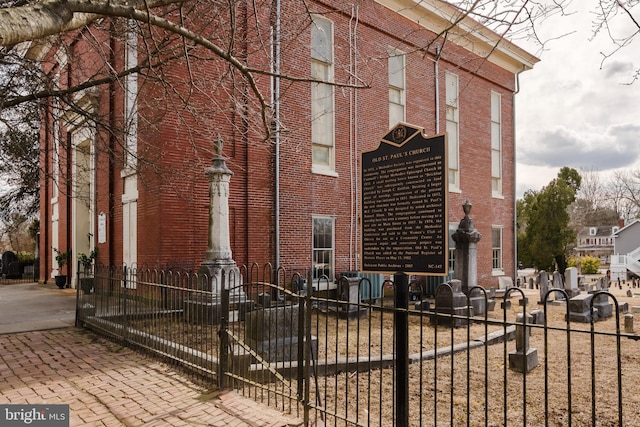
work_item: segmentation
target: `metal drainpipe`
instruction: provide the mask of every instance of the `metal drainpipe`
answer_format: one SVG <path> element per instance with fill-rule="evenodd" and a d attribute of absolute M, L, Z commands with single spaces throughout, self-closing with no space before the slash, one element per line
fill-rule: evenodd
<path fill-rule="evenodd" d="M 351 190 L 351 206 L 350 239 L 349 254 L 350 270 L 360 270 L 359 263 L 359 255 L 358 251 L 359 245 L 359 225 L 358 221 L 360 209 L 359 208 L 359 171 L 358 122 L 358 93 L 357 89 L 351 89 L 350 116 L 350 129 L 351 177 L 352 183 Z M 359 20 L 359 6 L 352 6 L 350 21 L 350 42 L 351 46 L 350 59 L 350 70 L 352 74 L 351 81 L 355 83 L 355 78 L 352 76 L 358 76 L 357 57 L 357 32 Z M 355 164 L 355 173 L 353 170 Z"/>
<path fill-rule="evenodd" d="M 514 258 L 514 262 L 513 266 L 514 270 L 514 283 L 517 283 L 517 241 L 517 204 L 516 173 L 516 101 L 516 96 L 519 92 L 519 75 L 526 70 L 526 66 L 523 65 L 523 69 L 516 73 L 516 87 L 512 97 L 512 128 L 513 150 L 513 204 L 513 233 L 514 231 L 513 240 L 514 250 L 513 254 Z"/>
<path fill-rule="evenodd" d="M 275 220 L 275 265 L 277 269 L 280 265 L 280 176 L 279 172 L 280 166 L 280 76 L 280 35 L 281 1 L 276 0 L 276 15 L 274 41 L 275 46 L 274 59 L 274 116 L 275 124 L 274 128 L 275 134 L 275 194 L 274 200 Z"/>
<path fill-rule="evenodd" d="M 435 82 L 434 81 L 435 87 L 435 116 L 436 126 L 435 133 L 438 134 L 440 133 L 440 127 L 439 110 L 440 106 L 439 95 L 439 66 L 440 50 L 440 46 L 436 44 L 436 55 L 434 64 Z"/>

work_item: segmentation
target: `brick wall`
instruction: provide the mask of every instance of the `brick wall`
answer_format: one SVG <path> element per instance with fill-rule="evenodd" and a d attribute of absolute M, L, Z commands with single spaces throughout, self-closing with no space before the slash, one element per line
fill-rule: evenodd
<path fill-rule="evenodd" d="M 498 283 L 491 273 L 491 226 L 503 226 L 504 272 L 513 276 L 513 226 L 514 214 L 512 108 L 513 74 L 448 42 L 438 63 L 440 110 L 436 109 L 435 36 L 374 2 L 360 2 L 357 15 L 349 10 L 324 15 L 334 22 L 335 82 L 359 87 L 335 87 L 336 133 L 336 177 L 311 173 L 310 87 L 308 83 L 282 80 L 280 162 L 280 261 L 283 266 L 309 267 L 312 254 L 312 216 L 317 215 L 335 217 L 336 272 L 358 268 L 359 226 L 357 218 L 360 152 L 375 149 L 388 128 L 388 97 L 387 50 L 391 48 L 406 52 L 406 121 L 425 128 L 427 134 L 436 134 L 436 115 L 440 120 L 440 133 L 445 129 L 444 73 L 449 70 L 460 77 L 460 147 L 461 193 L 449 193 L 449 221 L 456 223 L 463 217 L 461 206 L 467 198 L 473 203 L 472 218 L 483 237 L 478 246 L 479 283 L 486 286 Z M 204 171 L 213 156 L 212 142 L 219 133 L 225 142 L 224 153 L 234 174 L 231 180 L 230 213 L 231 241 L 234 258 L 238 263 L 275 261 L 274 140 L 265 140 L 258 104 L 239 72 L 231 73 L 225 61 L 194 61 L 187 67 L 182 62 L 164 70 L 162 80 L 144 82 L 140 90 L 141 123 L 138 148 L 141 159 L 138 186 L 138 261 L 140 265 L 163 266 L 200 264 L 207 248 L 208 186 Z M 100 261 L 118 264 L 122 259 L 122 134 L 100 133 L 100 143 L 109 149 L 97 154 L 96 213 L 107 213 L 108 242 L 100 246 Z M 305 78 L 310 75 L 310 28 L 304 11 L 297 2 L 283 2 L 282 74 Z M 490 91 L 502 93 L 503 198 L 491 198 Z M 122 119 L 124 96 L 121 87 L 117 84 L 99 90 L 100 109 L 115 125 Z M 270 21 L 269 10 L 258 10 L 259 17 L 238 8 L 238 29 L 249 28 L 248 37 L 265 37 L 269 27 L 253 25 Z M 236 56 L 259 68 L 268 63 L 268 51 L 250 39 L 236 46 Z M 111 44 L 117 53 L 113 58 L 116 68 L 122 63 L 121 42 L 104 37 L 104 44 Z M 258 76 L 258 85 L 268 102 L 271 82 L 268 76 Z M 312 11 L 320 13 L 342 2 L 314 2 Z M 197 82 L 198 91 L 187 91 L 189 78 Z M 43 209 L 42 224 L 49 224 L 50 214 Z M 221 74 L 232 76 L 234 80 L 216 81 Z M 185 108 L 181 102 L 187 92 L 190 100 Z M 44 202 L 51 198 L 43 193 Z"/>

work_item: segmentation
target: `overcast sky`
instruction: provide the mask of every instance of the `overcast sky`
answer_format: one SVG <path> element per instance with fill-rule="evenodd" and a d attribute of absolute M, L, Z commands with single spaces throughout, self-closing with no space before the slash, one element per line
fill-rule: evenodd
<path fill-rule="evenodd" d="M 591 41 L 593 15 L 588 12 L 597 2 L 593 0 L 580 0 L 571 7 L 578 12 L 570 17 L 558 16 L 544 23 L 538 28 L 550 39 L 573 30 L 574 33 L 548 43 L 547 50 L 541 53 L 522 42 L 516 43 L 542 59 L 534 68 L 520 75 L 520 91 L 516 96 L 516 115 L 517 185 L 516 194 L 519 199 L 527 189 L 539 190 L 557 176 L 558 171 L 566 165 L 573 168 L 599 171 L 604 178 L 614 170 L 640 169 L 640 80 L 628 85 L 640 64 L 640 40 L 615 54 L 601 65 L 602 57 L 601 52 L 610 52 L 614 46 L 606 34 L 601 34 Z M 615 22 L 615 30 L 627 35 L 633 30 L 628 17 Z M 635 9 L 636 20 L 640 20 L 640 10 Z"/>

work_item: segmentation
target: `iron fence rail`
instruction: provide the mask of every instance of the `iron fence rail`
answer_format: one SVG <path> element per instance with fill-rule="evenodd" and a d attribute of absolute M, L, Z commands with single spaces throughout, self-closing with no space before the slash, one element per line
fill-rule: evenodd
<path fill-rule="evenodd" d="M 329 286 L 317 286 L 308 271 L 291 271 L 253 264 L 213 278 L 188 272 L 97 267 L 78 274 L 77 323 L 97 332 L 158 355 L 209 382 L 234 389 L 251 398 L 300 417 L 307 425 L 316 424 L 353 426 L 512 425 L 633 425 L 637 420 L 638 395 L 634 389 L 640 370 L 636 333 L 620 331 L 622 306 L 608 291 L 596 294 L 613 302 L 612 316 L 602 321 L 572 322 L 568 304 L 554 301 L 554 294 L 567 294 L 562 290 L 550 290 L 537 304 L 529 300 L 532 293 L 519 288 L 508 288 L 495 310 L 475 316 L 469 310 L 465 316 L 439 312 L 430 304 L 421 301 L 399 308 L 394 299 L 394 283 L 384 281 L 381 293 L 361 289 L 372 285 L 368 277 L 340 279 L 332 292 Z M 355 286 L 360 298 L 348 300 L 343 286 Z M 519 357 L 533 367 L 519 370 L 513 361 Z M 444 284 L 436 292 L 452 292 L 450 285 Z M 479 287 L 478 291 L 488 304 L 488 293 Z M 362 300 L 362 295 L 376 295 L 376 299 Z M 526 315 L 537 309 L 535 320 Z M 313 288 L 330 290 L 315 293 Z"/>

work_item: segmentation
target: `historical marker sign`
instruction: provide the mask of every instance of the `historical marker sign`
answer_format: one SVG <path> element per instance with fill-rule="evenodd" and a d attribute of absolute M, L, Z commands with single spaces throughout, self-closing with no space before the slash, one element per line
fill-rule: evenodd
<path fill-rule="evenodd" d="M 393 273 L 399 271 L 417 274 L 446 275 L 448 271 L 447 155 L 445 134 L 426 138 L 421 128 L 399 123 L 381 141 L 378 149 L 362 154 L 361 170 L 362 196 L 362 271 Z"/>

